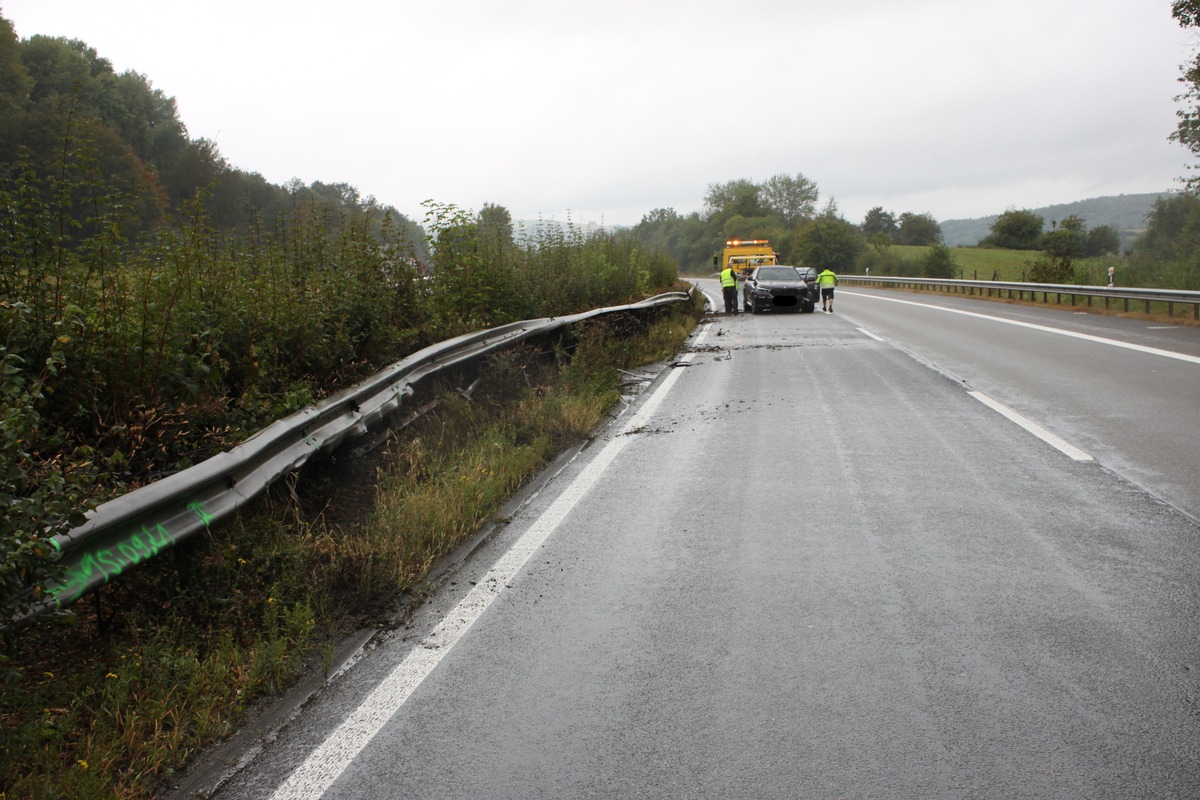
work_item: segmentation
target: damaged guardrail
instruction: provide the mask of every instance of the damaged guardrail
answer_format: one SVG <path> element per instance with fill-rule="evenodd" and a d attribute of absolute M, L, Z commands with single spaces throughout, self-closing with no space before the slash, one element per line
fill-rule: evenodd
<path fill-rule="evenodd" d="M 1038 294 L 1042 295 L 1042 302 L 1049 303 L 1052 294 L 1060 305 L 1064 296 L 1069 297 L 1071 306 L 1076 305 L 1076 298 L 1084 298 L 1088 307 L 1092 306 L 1094 299 L 1103 299 L 1105 310 L 1110 309 L 1113 301 L 1122 301 L 1124 312 L 1129 312 L 1131 303 L 1142 303 L 1146 314 L 1150 314 L 1150 303 L 1166 304 L 1169 316 L 1174 316 L 1175 304 L 1191 305 L 1193 319 L 1200 320 L 1200 292 L 1195 291 L 1128 287 L 1075 285 L 1071 284 L 1044 284 L 1019 282 L 941 279 L 902 277 L 876 277 L 852 275 L 838 275 L 839 281 L 858 285 L 899 288 L 928 289 L 970 295 L 1004 297 L 1020 300 L 1027 296 L 1036 302 Z"/>
<path fill-rule="evenodd" d="M 46 586 L 44 596 L 9 611 L 6 628 L 69 605 L 125 572 L 235 512 L 282 477 L 298 469 L 320 450 L 330 450 L 381 425 L 414 391 L 415 384 L 440 372 L 525 341 L 595 317 L 622 312 L 641 312 L 690 299 L 690 292 L 672 292 L 627 305 L 608 307 L 566 316 L 521 321 L 457 337 L 423 349 L 367 379 L 320 402 L 269 425 L 240 444 L 201 463 L 98 506 L 81 526 L 50 540 L 63 565 L 59 580 Z"/>

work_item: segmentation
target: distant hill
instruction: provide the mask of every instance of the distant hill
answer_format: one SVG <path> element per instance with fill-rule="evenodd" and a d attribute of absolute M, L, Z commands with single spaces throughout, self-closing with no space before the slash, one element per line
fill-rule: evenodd
<path fill-rule="evenodd" d="M 1084 220 L 1090 228 L 1108 224 L 1118 231 L 1121 237 L 1122 250 L 1128 249 L 1136 238 L 1145 230 L 1147 214 L 1151 211 L 1155 200 L 1168 194 L 1168 192 L 1097 197 L 1065 204 L 1054 205 L 1030 210 L 1044 218 L 1048 230 L 1051 220 L 1061 220 L 1073 214 Z M 940 222 L 945 243 L 950 246 L 973 246 L 990 233 L 991 225 L 999 218 L 997 214 L 983 218 L 948 220 Z"/>

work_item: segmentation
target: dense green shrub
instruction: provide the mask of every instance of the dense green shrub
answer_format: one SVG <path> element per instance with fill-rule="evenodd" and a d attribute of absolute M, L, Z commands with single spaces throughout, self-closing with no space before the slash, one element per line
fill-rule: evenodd
<path fill-rule="evenodd" d="M 29 588 L 38 593 L 46 579 L 53 576 L 53 550 L 48 543 L 51 537 L 81 523 L 97 472 L 91 448 L 66 446 L 63 433 L 42 416 L 54 379 L 65 367 L 63 352 L 70 341 L 71 324 L 78 321 L 76 309 L 68 309 L 68 318 L 53 326 L 55 335 L 48 358 L 34 369 L 4 343 L 0 343 L 0 501 L 5 511 L 0 517 L 0 598 L 14 598 Z M 25 328 L 32 309 L 21 303 L 0 302 L 0 318 L 9 332 Z"/>
<path fill-rule="evenodd" d="M 906 275 L 910 268 L 905 260 L 899 252 L 889 247 L 873 245 L 860 254 L 856 263 L 856 272 L 864 275 L 883 276 Z"/>
<path fill-rule="evenodd" d="M 922 273 L 924 277 L 936 279 L 952 279 L 961 277 L 962 270 L 955 260 L 953 251 L 947 246 L 939 242 L 931 246 L 922 263 Z"/>

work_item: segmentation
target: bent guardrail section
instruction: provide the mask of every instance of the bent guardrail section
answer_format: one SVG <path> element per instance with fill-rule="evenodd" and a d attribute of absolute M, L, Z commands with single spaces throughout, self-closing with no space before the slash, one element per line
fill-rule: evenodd
<path fill-rule="evenodd" d="M 687 300 L 691 292 L 671 292 L 631 304 L 603 308 L 572 315 L 523 321 L 464 335 L 425 348 L 365 380 L 266 427 L 242 443 L 199 464 L 98 506 L 82 525 L 51 540 L 63 564 L 61 582 L 47 586 L 45 596 L 7 615 L 5 627 L 28 621 L 44 613 L 65 607 L 123 573 L 235 512 L 283 476 L 298 469 L 320 450 L 329 450 L 376 427 L 398 409 L 403 399 L 413 394 L 415 384 L 442 371 L 518 343 L 599 316 L 623 312 L 640 312 Z"/>
<path fill-rule="evenodd" d="M 1044 302 L 1048 302 L 1051 295 L 1056 295 L 1060 304 L 1063 296 L 1070 297 L 1072 306 L 1076 297 L 1085 298 L 1089 307 L 1094 299 L 1103 299 L 1105 309 L 1111 308 L 1112 300 L 1121 301 L 1126 312 L 1130 311 L 1130 302 L 1142 302 L 1146 313 L 1150 313 L 1150 303 L 1161 303 L 1167 305 L 1169 315 L 1173 316 L 1175 304 L 1192 305 L 1194 319 L 1200 320 L 1200 292 L 1195 291 L 1128 287 L 1094 286 L 1067 284 L 1044 284 L 1020 282 L 942 279 L 903 277 L 878 277 L 851 275 L 838 275 L 840 282 L 861 285 L 898 288 L 929 289 L 972 295 L 1004 297 L 1022 299 L 1027 295 L 1033 300 L 1041 293 Z"/>

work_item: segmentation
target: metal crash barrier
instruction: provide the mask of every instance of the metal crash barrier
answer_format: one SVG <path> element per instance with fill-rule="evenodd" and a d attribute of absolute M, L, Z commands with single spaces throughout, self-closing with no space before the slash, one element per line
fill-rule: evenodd
<path fill-rule="evenodd" d="M 1040 294 L 1044 303 L 1050 303 L 1050 297 L 1055 296 L 1057 304 L 1063 304 L 1063 298 L 1067 297 L 1073 307 L 1081 297 L 1089 308 L 1095 299 L 1103 299 L 1103 308 L 1110 310 L 1114 301 L 1120 301 L 1125 312 L 1131 311 L 1131 303 L 1142 303 L 1146 314 L 1151 313 L 1150 303 L 1166 304 L 1168 316 L 1174 316 L 1175 305 L 1191 305 L 1193 319 L 1200 320 L 1200 292 L 1195 291 L 1104 286 L 1090 286 L 1063 284 L 1043 284 L 1019 282 L 939 279 L 899 277 L 876 277 L 838 274 L 839 281 L 843 283 L 884 288 L 930 290 L 969 295 L 1036 301 Z"/>
<path fill-rule="evenodd" d="M 690 291 L 663 294 L 632 304 L 597 309 L 572 315 L 515 322 L 484 331 L 467 334 L 425 348 L 361 382 L 266 427 L 242 443 L 203 462 L 96 507 L 81 526 L 51 539 L 62 565 L 59 582 L 49 584 L 42 598 L 6 613 L 6 628 L 64 607 L 236 511 L 282 477 L 297 470 L 319 451 L 328 450 L 383 425 L 418 383 L 441 372 L 511 346 L 593 318 L 624 312 L 644 312 L 690 299 Z"/>

